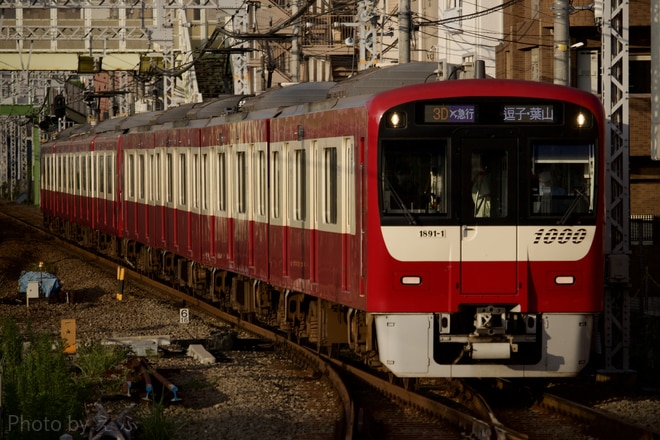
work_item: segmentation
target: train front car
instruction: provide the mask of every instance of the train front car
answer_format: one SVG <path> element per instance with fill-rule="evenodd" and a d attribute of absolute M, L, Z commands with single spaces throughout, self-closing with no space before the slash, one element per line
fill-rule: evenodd
<path fill-rule="evenodd" d="M 602 311 L 604 225 L 603 112 L 597 97 L 577 90 L 547 84 L 493 80 L 463 80 L 414 86 L 378 95 L 370 102 L 370 142 L 366 156 L 371 178 L 368 183 L 367 306 L 375 321 L 381 363 L 398 377 L 569 377 L 577 375 L 589 361 L 595 315 Z"/>

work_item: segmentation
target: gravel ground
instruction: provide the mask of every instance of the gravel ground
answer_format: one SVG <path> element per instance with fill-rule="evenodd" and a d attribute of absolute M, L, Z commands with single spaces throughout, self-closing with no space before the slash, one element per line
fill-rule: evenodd
<path fill-rule="evenodd" d="M 185 355 L 150 358 L 150 362 L 179 388 L 180 403 L 166 405 L 165 414 L 183 426 L 177 438 L 201 440 L 269 438 L 278 439 L 335 439 L 334 431 L 339 412 L 339 401 L 328 381 L 297 365 L 276 350 L 252 349 L 223 351 L 215 364 L 204 365 Z M 25 238 L 20 230 L 4 225 L 0 214 L 0 317 L 13 316 L 23 329 L 28 320 L 36 331 L 60 334 L 61 319 L 75 319 L 78 344 L 108 338 L 135 336 L 170 335 L 173 345 L 178 341 L 206 340 L 214 333 L 229 333 L 231 328 L 219 321 L 192 312 L 189 323 L 179 324 L 179 309 L 173 305 L 164 304 L 148 297 L 149 293 L 128 282 L 124 287 L 124 299 L 117 301 L 118 283 L 111 274 L 104 273 L 94 266 L 67 255 L 55 244 L 42 241 L 37 235 Z M 68 303 L 31 302 L 29 307 L 14 302 L 21 270 L 36 270 L 39 260 L 52 269 L 75 301 Z M 150 404 L 140 398 L 117 400 L 117 396 L 102 403 L 112 416 L 136 403 L 132 411 L 136 417 Z M 248 340 L 251 336 L 238 333 L 238 342 Z M 167 393 L 167 400 L 174 395 Z"/>

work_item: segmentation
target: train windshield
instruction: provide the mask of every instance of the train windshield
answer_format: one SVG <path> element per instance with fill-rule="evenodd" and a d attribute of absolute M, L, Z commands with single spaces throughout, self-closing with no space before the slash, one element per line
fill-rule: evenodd
<path fill-rule="evenodd" d="M 548 143 L 532 145 L 531 180 L 531 186 L 529 206 L 531 216 L 543 216 L 547 215 L 567 217 L 573 214 L 588 214 L 594 211 L 594 170 L 595 162 L 593 145 L 578 145 Z"/>
<path fill-rule="evenodd" d="M 562 224 L 571 219 L 594 214 L 595 204 L 595 145 L 548 140 L 531 142 L 525 150 L 515 140 L 465 139 L 455 141 L 461 153 L 449 154 L 449 139 L 413 140 L 401 139 L 384 141 L 381 145 L 381 211 L 384 220 L 391 224 L 426 224 L 446 221 L 459 216 L 462 222 L 498 224 L 515 220 L 517 216 L 540 220 L 544 218 Z M 467 188 L 468 196 L 461 194 L 460 188 Z"/>
<path fill-rule="evenodd" d="M 412 221 L 412 216 L 423 214 L 438 216 L 447 215 L 447 198 L 444 193 L 447 187 L 447 140 L 436 139 L 431 141 L 419 140 L 412 140 L 390 141 L 384 145 L 381 158 L 382 208 L 383 214 L 403 215 L 409 217 Z"/>

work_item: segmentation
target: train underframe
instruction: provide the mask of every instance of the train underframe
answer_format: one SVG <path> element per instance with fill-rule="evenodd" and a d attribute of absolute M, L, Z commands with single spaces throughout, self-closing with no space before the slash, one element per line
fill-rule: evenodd
<path fill-rule="evenodd" d="M 586 314 L 522 314 L 509 305 L 464 306 L 458 313 L 406 314 L 371 314 L 301 293 L 273 286 L 265 282 L 199 263 L 168 251 L 148 246 L 133 240 L 124 239 L 56 218 L 43 217 L 47 227 L 64 238 L 81 246 L 114 259 L 121 264 L 149 277 L 167 282 L 172 287 L 217 306 L 221 310 L 230 311 L 248 321 L 257 321 L 286 333 L 290 338 L 314 347 L 327 354 L 350 353 L 355 360 L 403 379 L 419 377 L 569 377 L 577 375 L 588 361 L 593 321 L 593 316 Z"/>
<path fill-rule="evenodd" d="M 69 241 L 76 243 L 82 247 L 113 259 L 125 266 L 153 279 L 158 279 L 181 291 L 215 305 L 223 311 L 230 311 L 248 321 L 257 321 L 270 327 L 279 329 L 293 339 L 315 347 L 320 351 L 329 354 L 348 349 L 356 358 L 372 367 L 379 367 L 375 343 L 374 327 L 371 316 L 367 313 L 298 292 L 273 286 L 265 282 L 199 263 L 168 251 L 145 245 L 134 240 L 124 239 L 57 218 L 44 216 L 45 227 Z"/>

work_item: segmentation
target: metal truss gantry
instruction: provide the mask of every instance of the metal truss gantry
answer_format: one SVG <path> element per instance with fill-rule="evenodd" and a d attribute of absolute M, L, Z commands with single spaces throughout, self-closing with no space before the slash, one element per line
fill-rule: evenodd
<path fill-rule="evenodd" d="M 607 199 L 606 246 L 606 288 L 604 302 L 604 362 L 606 371 L 615 372 L 625 372 L 629 370 L 631 322 L 630 313 L 630 277 L 629 273 L 630 247 L 629 227 L 630 221 L 629 146 L 629 2 L 624 0 L 600 0 L 603 12 L 602 31 L 602 99 L 608 124 L 606 131 L 606 141 L 607 155 L 606 162 L 608 179 L 606 189 Z"/>

